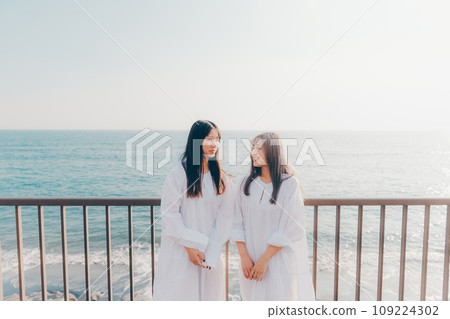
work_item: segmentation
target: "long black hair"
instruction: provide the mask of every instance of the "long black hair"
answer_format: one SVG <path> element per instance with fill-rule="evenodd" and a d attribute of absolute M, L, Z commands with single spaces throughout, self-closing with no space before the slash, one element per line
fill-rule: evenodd
<path fill-rule="evenodd" d="M 210 121 L 204 120 L 197 120 L 192 126 L 189 133 L 184 154 L 182 156 L 182 163 L 186 173 L 187 179 L 187 198 L 202 197 L 202 192 L 203 162 L 204 154 L 202 144 L 204 139 L 210 133 L 212 129 L 216 129 L 220 140 L 221 134 L 217 125 Z M 216 190 L 217 195 L 223 194 L 225 188 L 225 184 L 222 177 L 222 173 L 226 173 L 221 168 L 218 156 L 220 148 L 218 149 L 213 158 L 208 158 L 208 165 Z"/>

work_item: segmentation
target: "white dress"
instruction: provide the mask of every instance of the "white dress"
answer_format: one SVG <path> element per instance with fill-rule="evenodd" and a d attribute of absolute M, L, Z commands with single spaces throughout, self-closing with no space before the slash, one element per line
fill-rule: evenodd
<path fill-rule="evenodd" d="M 179 162 L 169 173 L 164 183 L 161 196 L 162 231 L 161 240 L 161 246 L 156 269 L 155 276 L 153 300 L 225 300 L 225 283 L 223 263 L 220 256 L 224 243 L 228 241 L 230 235 L 233 219 L 233 200 L 232 183 L 224 171 L 222 175 L 226 188 L 222 195 L 217 195 L 210 171 L 202 176 L 202 191 L 203 197 L 187 198 L 187 178 L 183 166 Z M 207 269 L 194 265 L 189 259 L 185 246 L 197 249 L 204 253 L 206 262 L 202 263 L 213 268 Z"/>
<path fill-rule="evenodd" d="M 315 300 L 315 295 L 309 268 L 307 243 L 305 229 L 305 217 L 303 199 L 299 187 L 299 181 L 294 177 L 289 177 L 284 173 L 282 178 L 288 178 L 281 183 L 276 205 L 269 202 L 272 192 L 272 183 L 266 184 L 258 177 L 250 184 L 248 197 L 243 193 L 245 177 L 235 188 L 235 214 L 231 238 L 232 242 L 245 242 L 248 253 L 255 264 L 269 245 L 282 247 L 270 260 L 265 274 L 262 281 L 250 280 L 245 278 L 240 267 L 239 277 L 241 292 L 243 300 Z"/>

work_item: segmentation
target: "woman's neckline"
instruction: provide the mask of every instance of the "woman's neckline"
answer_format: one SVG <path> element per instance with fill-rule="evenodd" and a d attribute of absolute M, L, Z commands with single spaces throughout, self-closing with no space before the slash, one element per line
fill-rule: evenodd
<path fill-rule="evenodd" d="M 268 183 L 266 183 L 259 177 L 261 176 L 257 176 L 257 177 L 260 181 L 266 185 L 268 185 L 272 184 L 272 182 Z"/>

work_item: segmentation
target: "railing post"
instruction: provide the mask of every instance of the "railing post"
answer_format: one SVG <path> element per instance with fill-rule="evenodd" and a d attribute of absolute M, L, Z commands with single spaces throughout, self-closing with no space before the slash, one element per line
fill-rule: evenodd
<path fill-rule="evenodd" d="M 317 288 L 317 250 L 318 230 L 318 205 L 314 206 L 314 224 L 313 239 L 314 237 L 313 244 L 313 282 L 315 295 L 317 295 L 316 286 Z"/>
<path fill-rule="evenodd" d="M 428 249 L 429 234 L 430 214 L 430 205 L 426 205 L 425 207 L 424 220 L 424 232 L 423 239 L 422 258 L 422 262 L 421 285 L 420 301 L 425 301 L 426 299 L 427 272 Z"/>
<path fill-rule="evenodd" d="M 447 205 L 446 227 L 445 242 L 444 263 L 443 285 L 443 289 L 442 298 L 443 301 L 448 301 L 449 276 L 449 270 L 450 248 L 450 205 Z"/>
<path fill-rule="evenodd" d="M 128 206 L 128 224 L 129 244 L 129 260 L 130 290 L 130 301 L 134 301 L 134 283 L 133 262 L 133 231 L 132 210 L 132 206 Z"/>
<path fill-rule="evenodd" d="M 407 220 L 408 207 L 407 205 L 403 205 L 402 227 L 401 247 L 400 268 L 399 289 L 399 293 L 398 300 L 403 302 L 404 298 L 404 290 L 405 268 L 406 252 Z"/>
<path fill-rule="evenodd" d="M 380 218 L 379 239 L 379 247 L 378 268 L 378 274 L 377 295 L 377 300 L 380 301 L 382 300 L 382 290 L 383 276 L 384 254 L 384 248 L 385 226 L 385 213 L 386 207 L 385 205 L 381 205 L 380 210 Z"/>
<path fill-rule="evenodd" d="M 335 255 L 334 276 L 334 301 L 338 301 L 338 293 L 339 287 L 338 289 L 339 275 L 339 264 L 340 242 L 340 218 L 341 208 L 338 204 L 336 207 L 336 217 L 335 238 Z"/>
<path fill-rule="evenodd" d="M 155 270 L 155 236 L 154 217 L 154 205 L 150 206 L 150 213 L 151 233 L 151 261 L 152 281 L 152 295 L 153 293 L 154 284 Z"/>
<path fill-rule="evenodd" d="M 23 242 L 22 227 L 21 206 L 15 206 L 16 224 L 17 249 L 18 259 L 18 269 L 19 285 L 19 289 L 20 299 L 22 302 L 25 298 L 25 286 L 24 267 L 23 262 L 24 264 L 23 253 Z"/>
<path fill-rule="evenodd" d="M 43 206 L 39 205 L 38 208 L 38 214 L 39 234 L 40 256 L 41 278 L 41 287 L 42 301 L 46 301 L 47 299 L 47 285 L 46 270 L 45 247 L 45 240 L 44 221 L 44 217 Z"/>
<path fill-rule="evenodd" d="M 85 293 L 86 297 L 86 301 L 90 301 L 91 299 L 90 288 L 90 272 L 89 251 L 89 237 L 88 216 L 88 208 L 87 206 L 83 206 L 83 217 L 84 239 L 84 243 L 85 265 L 85 284 L 86 288 Z"/>
<path fill-rule="evenodd" d="M 106 206 L 105 208 L 106 230 L 106 241 L 107 263 L 107 274 L 108 296 L 108 300 L 111 301 L 113 300 L 112 282 L 111 261 L 111 239 L 110 218 L 110 206 Z"/>
<path fill-rule="evenodd" d="M 359 204 L 358 213 L 358 223 L 357 244 L 357 256 L 356 275 L 355 300 L 358 301 L 360 300 L 360 295 L 361 273 L 361 263 L 362 241 L 362 234 L 363 212 L 363 206 Z"/>
<path fill-rule="evenodd" d="M 225 272 L 226 278 L 226 301 L 229 301 L 229 241 L 227 241 L 226 244 L 226 274 Z"/>
<path fill-rule="evenodd" d="M 67 251 L 67 245 L 66 224 L 66 213 L 65 206 L 61 206 L 60 208 L 61 218 L 61 232 L 62 250 L 63 272 L 64 297 L 64 300 L 67 301 L 69 297 L 69 292 L 68 271 L 68 267 L 67 260 L 68 262 Z"/>

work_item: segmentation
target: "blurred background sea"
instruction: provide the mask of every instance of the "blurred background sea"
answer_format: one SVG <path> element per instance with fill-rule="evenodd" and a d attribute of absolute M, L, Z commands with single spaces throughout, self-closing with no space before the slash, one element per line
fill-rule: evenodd
<path fill-rule="evenodd" d="M 154 153 L 155 166 L 165 155 L 165 149 L 170 146 L 171 160 L 151 175 L 126 165 L 126 142 L 139 131 L 63 131 L 41 130 L 0 130 L 0 197 L 159 197 L 166 174 L 179 161 L 187 139 L 188 131 L 158 131 L 171 139 Z M 312 139 L 326 165 L 320 165 L 309 149 L 310 158 L 295 167 L 307 198 L 358 198 L 399 197 L 403 198 L 450 197 L 450 134 L 446 132 L 301 131 L 277 131 L 283 137 L 298 144 L 288 148 L 289 160 L 294 164 L 306 139 Z M 341 210 L 341 237 L 339 289 L 339 300 L 354 300 L 357 224 L 357 207 L 344 206 Z M 114 300 L 125 300 L 129 292 L 127 207 L 112 207 L 111 212 Z M 149 207 L 134 207 L 134 226 L 135 294 L 144 299 L 151 299 L 150 226 Z M 319 210 L 318 286 L 317 299 L 332 300 L 333 292 L 335 207 L 324 207 Z M 379 207 L 364 207 L 361 300 L 376 300 L 378 249 Z M 419 300 L 423 233 L 424 206 L 410 206 L 408 215 L 405 300 Z M 386 222 L 383 300 L 396 300 L 398 291 L 402 206 L 393 206 L 386 209 Z M 440 300 L 442 293 L 442 281 L 446 206 L 433 206 L 431 212 L 427 291 L 427 300 Z M 84 264 L 82 207 L 67 207 L 67 225 L 70 292 L 77 298 L 84 299 Z M 101 300 L 107 299 L 105 220 L 104 207 L 89 207 L 91 275 L 91 291 L 104 294 Z M 18 293 L 17 257 L 14 207 L 0 207 L 0 238 L 2 253 L 2 269 L 5 300 Z M 40 290 L 39 250 L 37 207 L 22 207 L 25 278 L 27 296 Z M 60 222 L 59 207 L 44 207 L 48 291 L 63 291 Z M 244 161 L 249 154 L 244 142 L 261 132 L 253 131 L 222 131 L 222 166 L 237 182 L 249 171 L 249 163 Z M 230 244 L 230 299 L 240 300 L 238 277 L 239 257 L 234 246 Z M 312 263 L 312 239 L 313 207 L 307 207 L 307 225 L 310 262 Z M 157 257 L 159 246 L 161 221 L 155 223 Z M 160 216 L 159 208 L 155 208 L 155 217 Z"/>

